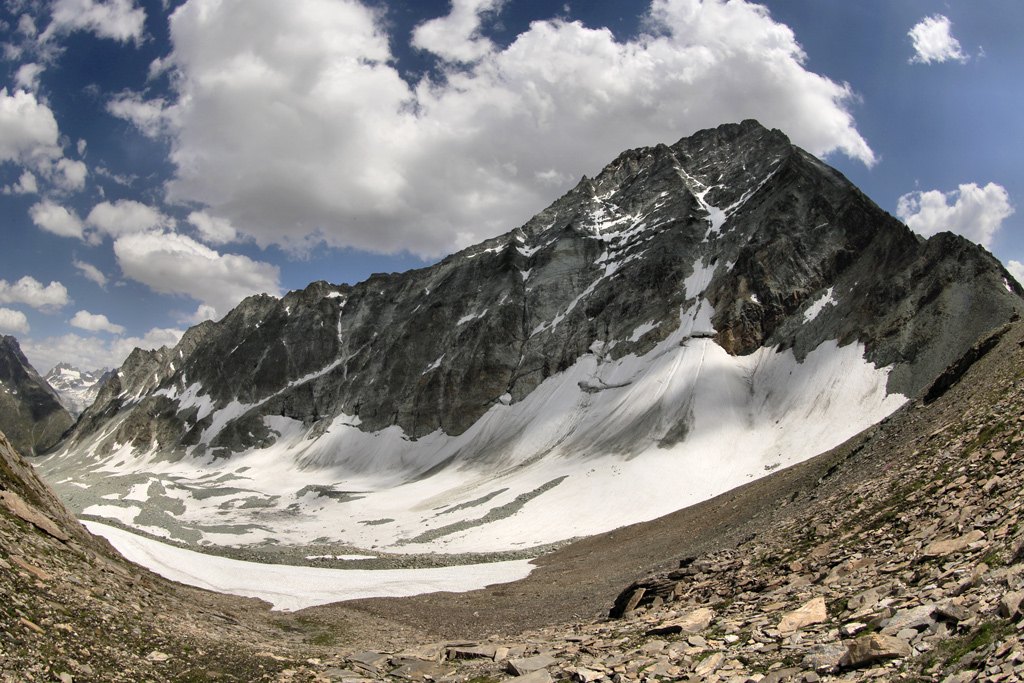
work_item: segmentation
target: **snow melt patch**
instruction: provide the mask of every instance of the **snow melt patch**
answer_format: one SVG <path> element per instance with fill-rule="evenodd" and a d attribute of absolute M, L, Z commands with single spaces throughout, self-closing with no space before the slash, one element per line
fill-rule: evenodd
<path fill-rule="evenodd" d="M 274 610 L 296 610 L 340 601 L 376 597 L 404 597 L 441 591 L 462 592 L 477 590 L 493 584 L 512 582 L 525 578 L 535 567 L 526 560 L 438 568 L 382 570 L 334 569 L 253 563 L 199 553 L 138 536 L 100 523 L 84 521 L 91 533 L 104 537 L 126 558 L 150 569 L 170 580 L 214 591 L 261 599 L 271 603 Z"/>
<path fill-rule="evenodd" d="M 830 305 L 834 306 L 836 302 L 833 297 L 833 289 L 831 286 L 821 298 L 817 300 L 804 311 L 804 318 L 805 322 L 812 322 L 823 311 L 826 306 Z"/>

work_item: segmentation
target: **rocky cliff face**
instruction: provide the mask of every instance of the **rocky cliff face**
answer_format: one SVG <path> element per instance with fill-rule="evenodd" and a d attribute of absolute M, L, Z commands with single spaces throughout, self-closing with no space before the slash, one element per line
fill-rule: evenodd
<path fill-rule="evenodd" d="M 947 233 L 926 242 L 881 210 L 834 170 L 791 144 L 784 135 L 749 121 L 699 133 L 674 144 L 628 151 L 517 230 L 454 255 L 432 267 L 400 274 L 376 275 L 353 287 L 319 282 L 278 300 L 264 295 L 248 299 L 221 321 L 192 328 L 175 349 L 134 353 L 100 395 L 73 438 L 80 443 L 113 417 L 129 415 L 115 435 L 116 442 L 183 452 L 193 446 L 223 454 L 268 444 L 274 438 L 262 418 L 282 415 L 312 426 L 342 414 L 357 417 L 361 429 L 370 433 L 395 425 L 413 440 L 437 430 L 461 435 L 496 403 L 521 401 L 549 376 L 564 370 L 585 354 L 644 355 L 698 309 L 711 314 L 692 334 L 712 338 L 731 354 L 748 354 L 763 346 L 792 347 L 800 359 L 825 340 L 863 343 L 876 366 L 895 365 L 888 390 L 912 396 L 976 340 L 977 334 L 1005 321 L 1020 302 L 1018 286 L 995 260 L 977 246 Z M 191 391 L 219 410 L 234 402 L 253 407 L 210 435 L 214 412 L 183 408 L 179 397 Z"/>
<path fill-rule="evenodd" d="M 73 424 L 73 419 L 60 402 L 56 393 L 38 374 L 21 351 L 16 338 L 4 335 L 0 340 L 0 430 L 7 434 L 14 447 L 20 451 L 32 455 L 46 451 L 59 441 L 64 432 Z"/>

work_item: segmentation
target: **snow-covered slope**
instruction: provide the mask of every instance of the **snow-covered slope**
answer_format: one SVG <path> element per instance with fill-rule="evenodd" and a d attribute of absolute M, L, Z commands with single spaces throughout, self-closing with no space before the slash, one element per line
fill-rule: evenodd
<path fill-rule="evenodd" d="M 948 233 L 924 242 L 868 200 L 841 175 L 754 121 L 698 133 L 675 144 L 627 152 L 520 228 L 415 272 L 375 276 L 354 286 L 319 283 L 281 298 L 252 297 L 221 321 L 192 328 L 174 349 L 134 353 L 104 387 L 61 452 L 39 466 L 72 507 L 88 515 L 116 520 L 186 541 L 224 544 L 335 543 L 400 552 L 494 550 L 530 547 L 660 516 L 830 448 L 887 415 L 922 389 L 988 330 L 1006 321 L 1021 304 L 1019 287 L 985 250 Z"/>
<path fill-rule="evenodd" d="M 95 401 L 102 383 L 110 376 L 111 372 L 107 367 L 94 371 L 82 371 L 66 363 L 60 363 L 49 371 L 44 378 L 57 394 L 65 408 L 74 416 L 79 415 Z"/>

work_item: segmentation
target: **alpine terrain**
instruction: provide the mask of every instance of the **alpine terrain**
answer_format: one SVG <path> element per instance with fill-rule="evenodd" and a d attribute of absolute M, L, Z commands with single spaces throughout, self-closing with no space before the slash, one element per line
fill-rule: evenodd
<path fill-rule="evenodd" d="M 59 451 L 37 466 L 77 514 L 118 522 L 184 542 L 244 547 L 352 547 L 397 553 L 522 551 L 669 514 L 826 451 L 882 419 L 922 391 L 987 333 L 1004 325 L 1022 306 L 1020 285 L 982 248 L 950 233 L 924 240 L 871 202 L 840 174 L 775 131 L 749 120 L 697 133 L 676 143 L 627 151 L 519 228 L 417 271 L 376 275 L 354 286 L 318 282 L 282 297 L 252 296 L 221 320 L 192 327 L 175 348 L 134 352 L 102 388 Z"/>
<path fill-rule="evenodd" d="M 54 454 L 32 459 L 61 499 L 0 434 L 0 675 L 3 681 L 191 681 L 529 683 L 916 681 L 1013 683 L 1024 679 L 1024 325 L 1020 287 L 985 250 L 950 234 L 923 240 L 873 204 L 834 170 L 753 121 L 698 133 L 675 144 L 627 152 L 519 229 L 415 272 L 376 276 L 354 286 L 317 283 L 281 298 L 251 297 L 222 320 L 191 328 L 173 350 L 137 351 L 109 378 Z M 127 560 L 89 530 L 102 532 L 142 564 L 221 593 L 181 585 Z M 338 602 L 368 575 L 391 596 Z M 471 573 L 477 590 L 441 589 L 435 577 Z M 99 519 L 177 541 L 162 544 L 95 522 Z M 260 571 L 270 586 L 254 594 L 245 586 Z"/>
<path fill-rule="evenodd" d="M 79 415 L 94 402 L 102 384 L 113 372 L 105 368 L 90 372 L 81 370 L 67 363 L 60 363 L 45 374 L 44 378 L 59 396 L 62 403 L 73 416 Z"/>
<path fill-rule="evenodd" d="M 57 394 L 32 366 L 22 352 L 16 339 L 11 336 L 0 336 L 0 432 L 4 433 L 16 449 L 28 455 L 41 453 L 54 446 L 74 421 L 59 399 Z"/>

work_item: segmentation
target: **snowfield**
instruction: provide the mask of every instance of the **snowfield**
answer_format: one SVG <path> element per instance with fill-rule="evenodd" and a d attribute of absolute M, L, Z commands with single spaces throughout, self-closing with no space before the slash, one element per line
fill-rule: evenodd
<path fill-rule="evenodd" d="M 534 567 L 527 560 L 427 569 L 364 570 L 331 569 L 254 563 L 202 554 L 144 538 L 125 531 L 95 522 L 84 522 L 90 532 L 105 538 L 126 558 L 174 581 L 219 592 L 262 599 L 272 604 L 274 610 L 294 610 L 346 600 L 376 597 L 402 597 L 442 591 L 461 592 L 480 589 L 490 585 L 515 581 L 526 577 Z"/>
<path fill-rule="evenodd" d="M 357 417 L 341 415 L 315 437 L 299 421 L 269 416 L 265 423 L 279 435 L 272 446 L 221 459 L 187 457 L 171 462 L 157 454 L 132 454 L 128 446 L 99 459 L 87 451 L 56 454 L 38 466 L 76 511 L 128 524 L 153 534 L 192 543 L 243 546 L 332 544 L 358 550 L 377 548 L 393 553 L 464 553 L 526 549 L 653 519 L 699 502 L 831 448 L 895 411 L 906 398 L 886 394 L 887 368 L 876 368 L 864 359 L 862 346 L 825 342 L 799 363 L 791 352 L 763 348 L 745 357 L 731 356 L 703 333 L 710 328 L 712 305 L 699 295 L 710 273 L 707 268 L 693 281 L 694 298 L 677 329 L 649 353 L 611 360 L 601 344 L 518 403 L 498 402 L 465 433 L 452 437 L 439 431 L 414 441 L 395 426 L 373 434 L 359 431 Z M 216 413 L 206 437 L 252 406 L 234 403 Z M 179 398 L 205 411 L 214 409 L 198 391 L 188 390 Z"/>

